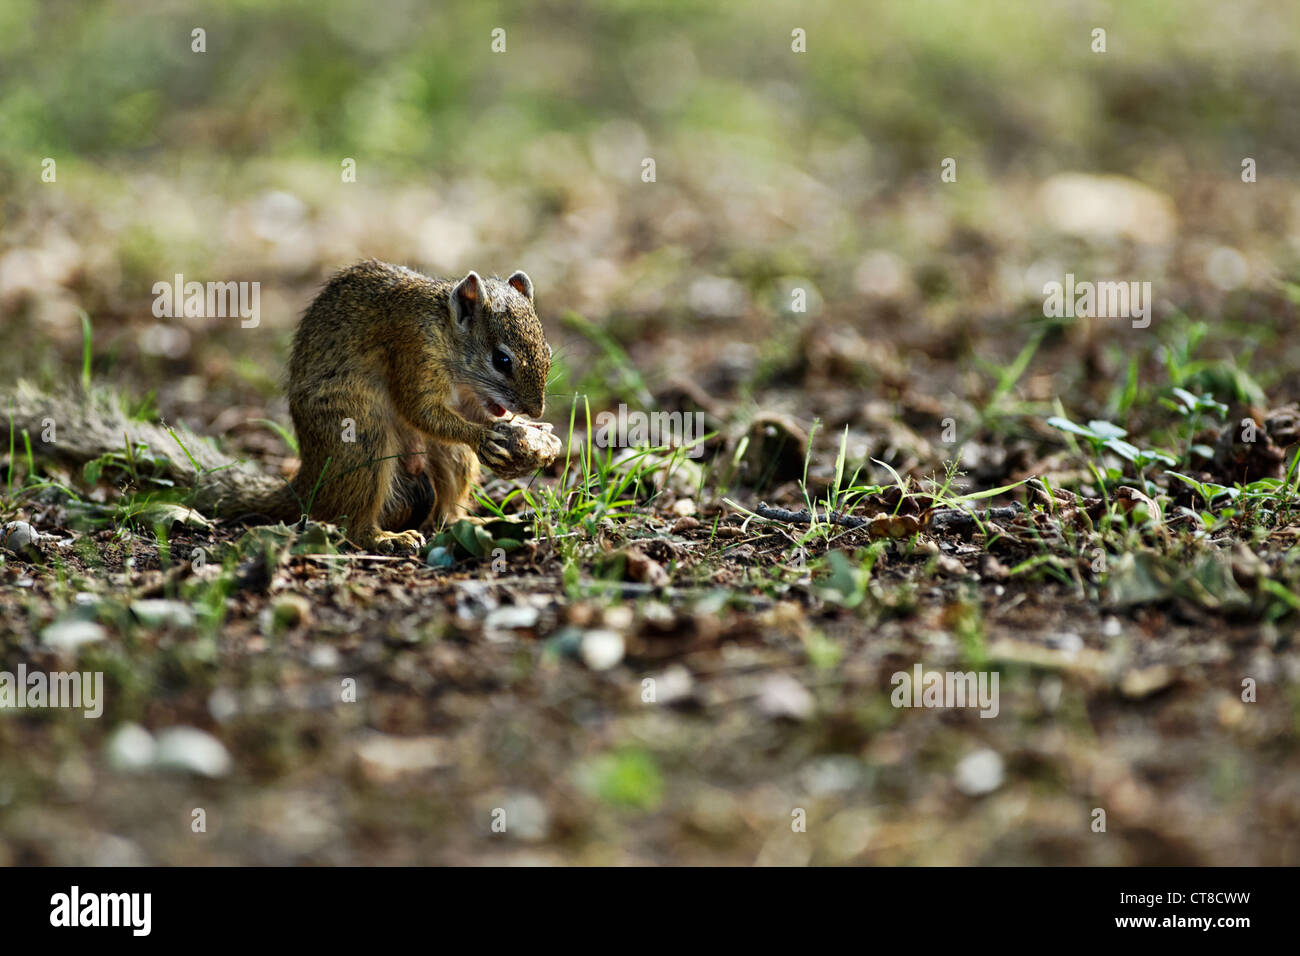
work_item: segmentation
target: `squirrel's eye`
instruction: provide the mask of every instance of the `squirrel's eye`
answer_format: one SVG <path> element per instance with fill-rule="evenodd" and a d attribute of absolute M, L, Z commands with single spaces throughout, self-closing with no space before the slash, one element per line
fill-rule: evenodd
<path fill-rule="evenodd" d="M 504 375 L 509 375 L 512 371 L 512 360 L 509 354 L 499 347 L 493 350 L 492 359 L 492 364 L 495 370 Z"/>

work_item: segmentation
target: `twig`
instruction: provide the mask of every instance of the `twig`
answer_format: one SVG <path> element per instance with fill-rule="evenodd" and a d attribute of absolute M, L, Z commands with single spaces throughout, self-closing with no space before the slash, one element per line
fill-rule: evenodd
<path fill-rule="evenodd" d="M 389 556 L 359 553 L 338 554 L 316 553 L 303 553 L 291 555 L 292 558 L 300 558 L 311 561 L 327 562 L 332 561 L 359 562 L 402 562 L 412 560 L 420 560 L 418 555 Z"/>
<path fill-rule="evenodd" d="M 792 524 L 808 525 L 812 523 L 812 517 L 806 508 L 797 512 L 768 505 L 764 502 L 756 506 L 755 513 L 766 519 Z M 837 512 L 831 511 L 819 517 L 822 522 L 840 525 L 849 529 L 855 529 L 869 524 L 868 519 L 846 515 Z"/>
<path fill-rule="evenodd" d="M 976 527 L 979 520 L 996 522 L 1013 520 L 1023 509 L 1019 502 L 1009 505 L 990 508 L 981 513 L 955 508 L 936 509 L 927 513 L 922 519 L 930 529 L 947 531 L 964 530 Z M 755 513 L 764 518 L 789 524 L 808 525 L 812 523 L 812 517 L 807 509 L 792 511 L 761 503 L 755 507 Z M 818 516 L 818 521 L 843 527 L 850 530 L 862 527 L 870 523 L 870 519 L 829 511 Z"/>
<path fill-rule="evenodd" d="M 1024 509 L 1017 501 L 1009 505 L 988 508 L 982 513 L 972 512 L 953 508 L 937 509 L 929 514 L 929 527 L 935 530 L 967 530 L 977 527 L 978 521 L 997 522 L 1013 520 Z"/>

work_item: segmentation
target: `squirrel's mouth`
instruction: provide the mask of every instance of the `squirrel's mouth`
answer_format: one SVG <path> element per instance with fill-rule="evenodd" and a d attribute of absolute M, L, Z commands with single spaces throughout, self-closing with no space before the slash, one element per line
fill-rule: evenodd
<path fill-rule="evenodd" d="M 489 416 L 496 419 L 506 418 L 511 416 L 511 412 L 504 406 L 492 398 L 479 394 L 479 399 Z"/>
<path fill-rule="evenodd" d="M 458 389 L 457 402 L 461 414 L 470 419 L 486 423 L 513 418 L 518 413 L 501 401 L 501 396 L 492 394 L 487 391 L 468 385 L 460 385 Z"/>

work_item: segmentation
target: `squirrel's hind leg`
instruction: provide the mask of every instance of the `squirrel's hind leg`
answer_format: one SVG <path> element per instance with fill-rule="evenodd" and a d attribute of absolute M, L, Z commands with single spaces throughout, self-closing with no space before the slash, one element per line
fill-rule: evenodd
<path fill-rule="evenodd" d="M 447 444 L 431 442 L 426 450 L 424 474 L 429 481 L 433 494 L 432 508 L 420 529 L 427 534 L 434 532 L 446 523 L 467 517 L 473 486 L 479 479 L 479 463 L 476 455 L 469 447 L 459 444 Z"/>
<path fill-rule="evenodd" d="M 435 494 L 431 481 L 423 469 L 413 477 L 399 469 L 394 478 L 393 489 L 381 515 L 380 524 L 383 529 L 394 531 L 419 530 L 429 517 L 435 505 Z"/>
<path fill-rule="evenodd" d="M 345 521 L 350 541 L 362 548 L 383 553 L 412 553 L 423 547 L 423 537 L 415 530 L 394 531 L 382 529 L 380 519 L 393 495 L 397 473 L 396 444 L 388 422 L 380 414 L 352 411 L 365 404 L 358 402 L 347 409 L 353 416 L 347 433 L 333 431 L 322 423 L 347 420 L 341 409 L 315 407 L 308 418 L 295 410 L 295 421 L 304 451 L 303 464 L 294 483 L 296 491 L 304 501 L 311 500 L 310 515 L 321 520 Z M 303 441 L 305 422 L 313 431 L 309 441 Z"/>

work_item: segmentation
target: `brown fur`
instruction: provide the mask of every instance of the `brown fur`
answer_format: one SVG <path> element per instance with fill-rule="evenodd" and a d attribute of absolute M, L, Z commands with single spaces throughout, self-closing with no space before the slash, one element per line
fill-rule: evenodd
<path fill-rule="evenodd" d="M 196 485 L 196 507 L 209 515 L 294 520 L 308 504 L 312 518 L 346 522 L 350 538 L 359 546 L 384 552 L 414 550 L 424 543 L 421 534 L 463 514 L 481 462 L 490 466 L 510 460 L 484 400 L 532 417 L 542 415 L 551 355 L 533 305 L 531 281 L 519 272 L 506 281 L 469 274 L 458 282 L 431 278 L 408 269 L 369 259 L 335 274 L 305 312 L 296 334 L 288 371 L 288 398 L 303 464 L 289 486 L 246 467 L 206 471 L 230 461 L 199 439 L 203 477 L 187 461 L 174 463 L 178 478 Z M 174 457 L 185 458 L 162 429 L 128 422 L 119 409 L 103 402 L 49 398 L 21 388 L 15 397 L 15 423 L 37 436 L 43 419 L 56 407 L 62 439 L 47 449 L 66 459 L 84 461 L 122 446 L 124 433 Z M 513 367 L 508 376 L 493 368 L 492 355 L 499 346 L 509 351 Z"/>

